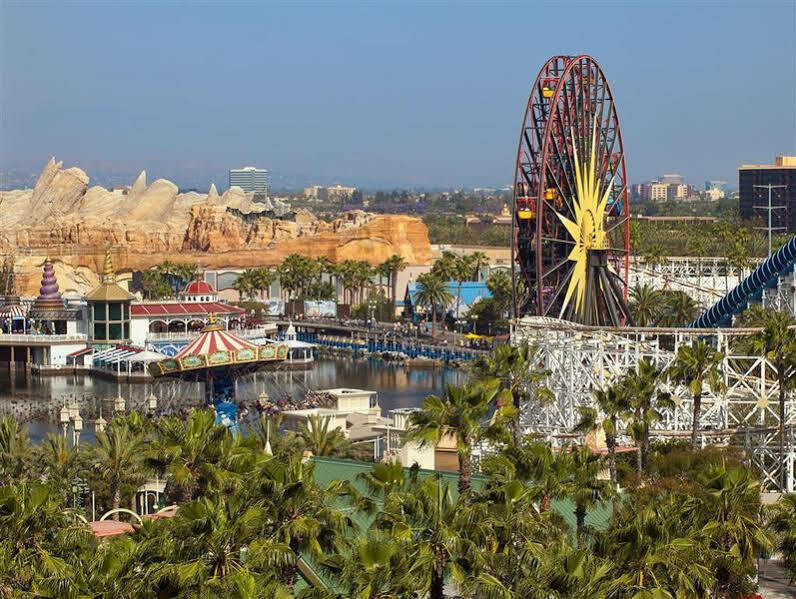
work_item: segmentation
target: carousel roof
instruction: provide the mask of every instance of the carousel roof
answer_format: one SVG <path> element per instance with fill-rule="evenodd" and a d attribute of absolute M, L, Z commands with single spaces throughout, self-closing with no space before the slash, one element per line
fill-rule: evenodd
<path fill-rule="evenodd" d="M 21 305 L 16 305 L 13 304 L 9 305 L 0 306 L 0 317 L 6 318 L 17 319 L 24 318 L 26 313 L 25 308 Z"/>
<path fill-rule="evenodd" d="M 240 338 L 227 331 L 222 329 L 217 325 L 211 325 L 204 328 L 202 333 L 194 340 L 176 354 L 175 358 L 183 358 L 189 356 L 196 356 L 210 354 L 220 351 L 235 351 L 246 348 L 251 349 L 257 349 L 256 345 L 246 340 Z"/>
<path fill-rule="evenodd" d="M 154 377 L 208 369 L 240 365 L 257 366 L 262 363 L 281 361 L 287 358 L 289 348 L 283 344 L 271 344 L 264 346 L 259 346 L 236 336 L 216 323 L 214 314 L 210 314 L 209 322 L 199 336 L 185 347 L 175 357 L 148 364 L 150 372 Z"/>

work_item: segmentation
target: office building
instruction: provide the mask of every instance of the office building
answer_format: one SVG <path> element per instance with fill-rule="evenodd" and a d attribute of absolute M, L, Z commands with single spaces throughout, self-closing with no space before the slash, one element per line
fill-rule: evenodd
<path fill-rule="evenodd" d="M 668 184 L 666 192 L 666 199 L 674 201 L 680 200 L 684 200 L 687 196 L 687 186 L 681 183 L 679 184 Z"/>
<path fill-rule="evenodd" d="M 666 174 L 661 178 L 660 183 L 671 185 L 680 185 L 684 184 L 684 179 L 682 175 L 676 174 Z"/>
<path fill-rule="evenodd" d="M 666 201 L 668 196 L 668 189 L 669 185 L 665 183 L 654 182 L 649 184 L 648 189 L 648 200 L 657 202 L 660 201 Z"/>
<path fill-rule="evenodd" d="M 703 192 L 705 198 L 711 201 L 717 201 L 725 197 L 725 192 L 721 188 L 717 187 L 712 187 Z"/>
<path fill-rule="evenodd" d="M 757 186 L 773 185 L 785 187 L 775 187 L 771 189 L 772 227 L 781 229 L 777 232 L 796 232 L 796 156 L 777 155 L 773 164 L 749 164 L 739 166 L 739 183 L 740 213 L 742 218 L 758 220 L 768 223 L 768 190 Z"/>
<path fill-rule="evenodd" d="M 270 185 L 269 174 L 267 170 L 249 166 L 238 169 L 229 169 L 229 187 L 238 186 L 246 192 L 250 192 L 268 194 Z"/>
<path fill-rule="evenodd" d="M 326 187 L 327 195 L 330 200 L 348 198 L 350 199 L 352 195 L 356 192 L 357 187 L 345 187 L 338 184 L 334 186 Z"/>
<path fill-rule="evenodd" d="M 304 198 L 317 201 L 326 200 L 328 196 L 326 187 L 316 185 L 304 188 Z"/>

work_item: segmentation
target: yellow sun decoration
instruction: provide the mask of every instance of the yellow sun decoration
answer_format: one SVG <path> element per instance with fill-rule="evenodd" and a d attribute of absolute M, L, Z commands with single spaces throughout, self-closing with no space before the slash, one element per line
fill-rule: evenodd
<path fill-rule="evenodd" d="M 576 181 L 576 196 L 572 202 L 574 213 L 574 221 L 557 212 L 557 215 L 576 244 L 567 258 L 575 263 L 561 310 L 561 318 L 574 295 L 575 300 L 575 313 L 584 318 L 588 258 L 590 250 L 607 249 L 606 235 L 604 227 L 606 209 L 613 183 L 613 176 L 603 190 L 595 171 L 598 163 L 597 150 L 597 134 L 596 119 L 592 119 L 592 129 L 591 150 L 584 164 L 580 162 L 574 137 L 572 133 L 573 163 Z"/>

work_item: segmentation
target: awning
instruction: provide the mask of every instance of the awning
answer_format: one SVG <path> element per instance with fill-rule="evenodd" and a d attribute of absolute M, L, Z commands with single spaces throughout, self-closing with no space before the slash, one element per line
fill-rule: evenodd
<path fill-rule="evenodd" d="M 125 358 L 141 352 L 143 350 L 126 346 L 119 346 L 99 352 L 93 356 L 93 360 L 103 362 L 107 364 L 114 364 Z"/>
<path fill-rule="evenodd" d="M 85 348 L 81 349 L 68 354 L 67 354 L 66 358 L 73 358 L 85 355 L 92 352 L 92 350 L 89 346 Z"/>
<path fill-rule="evenodd" d="M 26 310 L 20 305 L 7 305 L 0 307 L 0 317 L 4 318 L 19 319 L 25 319 Z"/>

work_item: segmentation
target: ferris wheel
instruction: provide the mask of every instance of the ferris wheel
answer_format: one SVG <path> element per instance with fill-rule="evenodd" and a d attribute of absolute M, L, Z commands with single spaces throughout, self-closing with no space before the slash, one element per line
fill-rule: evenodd
<path fill-rule="evenodd" d="M 516 161 L 513 194 L 512 268 L 516 317 L 531 314 L 561 318 L 589 325 L 621 326 L 632 322 L 627 305 L 627 286 L 629 263 L 629 210 L 625 157 L 615 103 L 608 83 L 600 67 L 591 56 L 555 56 L 547 61 L 534 81 L 523 120 Z"/>

